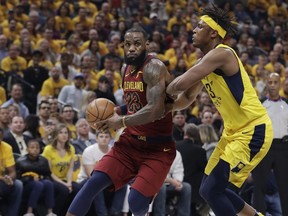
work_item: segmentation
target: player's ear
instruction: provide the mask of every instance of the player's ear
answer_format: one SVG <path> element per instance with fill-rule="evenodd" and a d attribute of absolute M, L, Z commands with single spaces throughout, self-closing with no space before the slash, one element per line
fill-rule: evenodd
<path fill-rule="evenodd" d="M 218 35 L 218 31 L 212 29 L 210 35 L 211 33 L 211 38 L 216 38 Z"/>

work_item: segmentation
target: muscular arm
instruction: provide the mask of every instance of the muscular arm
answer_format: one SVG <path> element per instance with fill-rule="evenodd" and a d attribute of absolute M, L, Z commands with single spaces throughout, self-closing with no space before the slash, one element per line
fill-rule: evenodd
<path fill-rule="evenodd" d="M 233 75 L 239 71 L 239 66 L 236 58 L 232 51 L 228 49 L 221 48 L 217 48 L 212 50 L 205 55 L 196 65 L 192 67 L 183 74 L 172 81 L 167 88 L 166 92 L 170 95 L 177 95 L 189 89 L 206 76 L 212 72 L 216 69 L 221 69 L 225 74 L 225 75 L 229 76 Z"/>
<path fill-rule="evenodd" d="M 147 85 L 146 94 L 147 104 L 142 109 L 135 113 L 131 115 L 126 116 L 126 125 L 132 126 L 134 125 L 145 124 L 160 119 L 164 112 L 165 108 L 164 102 L 165 98 L 165 90 L 166 84 L 169 79 L 169 73 L 164 65 L 159 59 L 153 59 L 145 66 L 143 74 L 144 78 L 144 81 Z"/>
<path fill-rule="evenodd" d="M 110 118 L 106 120 L 97 123 L 97 127 L 100 131 L 109 127 L 114 129 L 118 129 L 124 126 L 130 126 L 141 125 L 149 123 L 159 119 L 164 115 L 165 111 L 165 101 L 166 95 L 165 91 L 166 87 L 170 81 L 170 75 L 165 66 L 160 60 L 156 59 L 152 59 L 144 68 L 143 73 L 143 78 L 146 85 L 146 97 L 147 103 L 142 109 L 131 115 L 127 115 L 123 117 L 116 113 Z"/>
<path fill-rule="evenodd" d="M 186 109 L 188 107 L 192 104 L 201 90 L 202 90 L 203 86 L 202 82 L 200 81 L 194 85 L 184 92 L 180 93 L 175 101 L 172 109 L 175 111 L 180 110 Z"/>

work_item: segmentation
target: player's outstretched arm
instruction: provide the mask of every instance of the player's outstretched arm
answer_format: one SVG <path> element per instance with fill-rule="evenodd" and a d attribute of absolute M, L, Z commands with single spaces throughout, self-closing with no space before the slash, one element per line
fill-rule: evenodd
<path fill-rule="evenodd" d="M 198 82 L 187 90 L 178 95 L 178 96 L 173 105 L 173 109 L 172 110 L 174 111 L 186 109 L 188 107 L 193 103 L 200 91 L 202 90 L 203 86 L 202 82 L 200 81 Z"/>
<path fill-rule="evenodd" d="M 171 96 L 178 95 L 189 89 L 205 77 L 216 69 L 220 69 L 225 72 L 231 71 L 236 74 L 238 68 L 237 60 L 233 53 L 230 50 L 222 48 L 218 48 L 210 51 L 195 65 L 189 69 L 183 74 L 174 79 L 168 86 L 166 90 L 167 94 Z M 231 75 L 230 73 L 225 75 Z"/>

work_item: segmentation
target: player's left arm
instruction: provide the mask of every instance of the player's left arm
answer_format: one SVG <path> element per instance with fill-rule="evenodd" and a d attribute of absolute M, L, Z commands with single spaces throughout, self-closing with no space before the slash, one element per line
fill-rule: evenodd
<path fill-rule="evenodd" d="M 227 76 L 232 75 L 232 73 L 236 73 L 239 69 L 238 63 L 236 58 L 232 51 L 228 49 L 220 48 L 216 48 L 207 53 L 198 63 L 189 69 L 183 74 L 172 81 L 167 87 L 166 91 L 168 95 L 177 95 L 187 90 L 200 81 L 205 77 L 216 69 L 220 69 L 226 73 Z"/>
<path fill-rule="evenodd" d="M 126 116 L 126 125 L 130 126 L 144 124 L 160 119 L 163 115 L 165 110 L 165 105 L 164 103 L 166 95 L 165 91 L 166 87 L 167 79 L 169 73 L 165 65 L 159 59 L 153 59 L 144 67 L 143 78 L 147 86 L 146 91 L 146 96 L 147 104 L 141 109 L 132 115 Z"/>
<path fill-rule="evenodd" d="M 147 104 L 142 108 L 133 114 L 124 116 L 124 117 L 120 116 L 116 113 L 110 118 L 104 121 L 98 123 L 97 129 L 104 130 L 108 128 L 112 128 L 117 129 L 128 126 L 141 125 L 149 123 L 159 119 L 164 115 L 165 111 L 165 101 L 166 95 L 165 91 L 167 83 L 170 81 L 170 76 L 165 65 L 160 60 L 156 59 L 152 59 L 150 62 L 145 65 L 143 72 L 143 79 L 147 86 L 146 89 L 146 96 Z"/>

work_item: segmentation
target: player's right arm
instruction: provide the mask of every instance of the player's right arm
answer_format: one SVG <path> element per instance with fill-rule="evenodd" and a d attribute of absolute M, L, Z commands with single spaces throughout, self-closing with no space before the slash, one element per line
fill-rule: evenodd
<path fill-rule="evenodd" d="M 187 90 L 178 95 L 177 99 L 174 102 L 172 110 L 174 111 L 186 109 L 188 107 L 193 103 L 197 96 L 199 94 L 203 87 L 203 85 L 201 81 L 198 82 Z"/>

